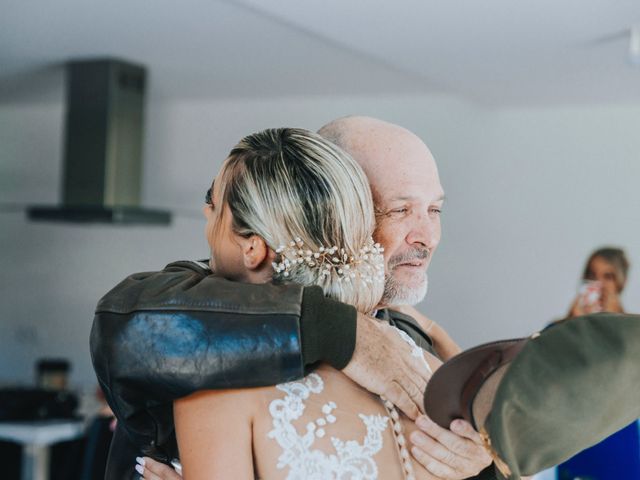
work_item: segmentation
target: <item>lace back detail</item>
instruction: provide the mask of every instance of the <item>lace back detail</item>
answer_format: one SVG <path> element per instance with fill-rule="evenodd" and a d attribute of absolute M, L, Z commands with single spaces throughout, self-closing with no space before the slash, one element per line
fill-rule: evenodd
<path fill-rule="evenodd" d="M 286 393 L 285 398 L 273 400 L 269 406 L 273 427 L 268 436 L 278 442 L 283 451 L 278 460 L 277 469 L 289 468 L 287 480 L 310 479 L 324 480 L 328 479 L 371 480 L 378 478 L 378 468 L 373 458 L 382 448 L 383 442 L 382 434 L 387 427 L 389 417 L 377 414 L 371 415 L 358 414 L 366 428 L 366 434 L 362 442 L 351 440 L 345 441 L 335 437 L 330 438 L 335 453 L 329 454 L 313 447 L 315 439 L 325 437 L 327 427 L 337 421 L 332 412 L 337 407 L 333 401 L 322 405 L 322 416 L 306 424 L 304 432 L 298 433 L 292 422 L 298 419 L 303 415 L 305 408 L 304 401 L 312 395 L 322 392 L 324 385 L 320 376 L 314 373 L 299 381 L 278 385 L 278 389 Z"/>
<path fill-rule="evenodd" d="M 301 380 L 278 385 L 276 388 L 286 393 L 285 397 L 271 401 L 269 405 L 273 429 L 268 433 L 268 437 L 276 441 L 282 449 L 282 454 L 278 457 L 277 469 L 289 468 L 287 480 L 373 480 L 378 478 L 378 467 L 373 457 L 383 448 L 383 433 L 390 423 L 395 441 L 403 475 L 406 480 L 413 480 L 415 477 L 398 412 L 391 403 L 381 398 L 384 406 L 389 416 L 377 414 L 370 415 L 358 414 L 366 429 L 366 433 L 361 443 L 355 440 L 344 440 L 331 436 L 330 441 L 335 453 L 328 453 L 317 448 L 313 448 L 315 440 L 325 437 L 328 428 L 338 421 L 333 412 L 338 406 L 332 400 L 324 404 L 321 409 L 321 416 L 306 424 L 303 432 L 298 432 L 293 423 L 303 415 L 305 410 L 305 402 L 313 394 L 320 394 L 324 388 L 323 380 L 318 374 L 313 373 Z M 402 339 L 411 346 L 413 356 L 421 358 L 426 369 L 432 374 L 432 370 L 425 359 L 423 350 L 404 331 L 396 330 Z"/>

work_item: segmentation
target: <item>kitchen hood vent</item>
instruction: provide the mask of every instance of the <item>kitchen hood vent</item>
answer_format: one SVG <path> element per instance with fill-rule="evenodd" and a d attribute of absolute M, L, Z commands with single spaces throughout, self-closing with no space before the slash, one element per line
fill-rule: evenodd
<path fill-rule="evenodd" d="M 142 167 L 143 115 L 146 78 L 145 67 L 113 59 L 73 61 L 67 64 L 67 93 L 62 194 L 62 206 L 32 206 L 27 209 L 29 219 L 36 221 L 127 224 L 148 224 L 165 225 L 170 223 L 171 215 L 166 211 L 139 207 Z"/>

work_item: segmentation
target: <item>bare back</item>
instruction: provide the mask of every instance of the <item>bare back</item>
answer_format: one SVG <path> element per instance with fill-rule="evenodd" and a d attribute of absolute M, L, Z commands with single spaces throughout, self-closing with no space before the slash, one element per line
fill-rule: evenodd
<path fill-rule="evenodd" d="M 198 393 L 195 398 L 200 407 L 194 408 L 191 396 L 176 403 L 176 425 L 185 480 L 204 478 L 252 478 L 269 479 L 318 478 L 403 480 L 404 476 L 392 420 L 379 397 L 368 392 L 353 382 L 340 372 L 322 364 L 315 372 L 300 380 L 272 387 Z M 419 463 L 412 460 L 413 469 L 417 479 L 434 479 Z M 416 428 L 412 421 L 400 416 L 405 438 Z M 431 356 L 429 362 L 432 369 L 437 368 L 439 361 Z M 191 456 L 194 448 L 201 454 Z M 216 425 L 210 429 L 204 422 Z M 201 425 L 198 433 L 195 425 Z"/>

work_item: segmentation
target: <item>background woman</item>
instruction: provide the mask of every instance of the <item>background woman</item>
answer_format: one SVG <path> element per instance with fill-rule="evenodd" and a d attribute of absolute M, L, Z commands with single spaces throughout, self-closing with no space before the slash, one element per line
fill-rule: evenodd
<path fill-rule="evenodd" d="M 623 250 L 615 247 L 604 247 L 593 252 L 587 260 L 582 278 L 584 284 L 570 308 L 568 318 L 598 312 L 624 313 L 620 297 L 626 284 L 629 267 L 629 263 Z"/>
<path fill-rule="evenodd" d="M 640 443 L 639 424 L 634 422 L 598 444 L 581 452 L 569 460 L 558 466 L 558 479 L 591 478 L 601 480 L 640 479 Z M 571 306 L 568 317 L 573 317 L 600 312 L 625 313 L 621 301 L 621 296 L 627 281 L 629 263 L 625 253 L 622 249 L 614 247 L 605 247 L 596 250 L 590 255 L 586 263 L 582 278 L 585 283 Z"/>

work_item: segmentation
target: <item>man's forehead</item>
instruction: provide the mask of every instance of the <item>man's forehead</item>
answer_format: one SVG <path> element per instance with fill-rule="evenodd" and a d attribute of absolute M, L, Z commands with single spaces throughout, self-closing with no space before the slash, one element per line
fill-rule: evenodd
<path fill-rule="evenodd" d="M 440 181 L 436 162 L 426 144 L 414 133 L 402 127 L 369 117 L 352 117 L 335 121 L 334 129 L 339 127 L 341 145 L 362 167 L 368 178 L 376 203 L 398 200 L 409 200 L 409 196 L 416 201 L 438 202 L 443 200 L 444 193 Z"/>
<path fill-rule="evenodd" d="M 435 203 L 439 203 L 445 201 L 445 194 L 442 192 L 436 192 L 432 195 L 427 194 L 430 192 L 425 192 L 425 195 L 393 195 L 383 200 L 390 202 L 398 202 L 402 201 L 407 202 L 417 202 L 422 201 L 428 198 L 430 202 Z"/>
<path fill-rule="evenodd" d="M 429 191 L 424 190 L 415 194 L 404 194 L 400 193 L 396 194 L 383 194 L 386 192 L 372 192 L 374 203 L 377 209 L 384 209 L 403 204 L 424 205 L 434 205 L 441 206 L 445 199 L 445 194 L 441 189 Z"/>
<path fill-rule="evenodd" d="M 373 143 L 366 148 L 355 152 L 354 157 L 363 168 L 368 177 L 372 187 L 384 188 L 390 184 L 400 184 L 407 183 L 429 187 L 439 183 L 439 176 L 436 162 L 428 148 L 416 136 L 406 137 L 402 138 L 405 142 L 394 141 L 393 145 L 377 144 Z"/>
<path fill-rule="evenodd" d="M 410 201 L 422 203 L 433 203 L 443 201 L 444 193 L 434 162 L 420 165 L 416 168 L 409 168 L 401 164 L 386 169 L 369 172 L 368 176 L 374 199 L 378 203 L 385 203 L 404 201 Z"/>

